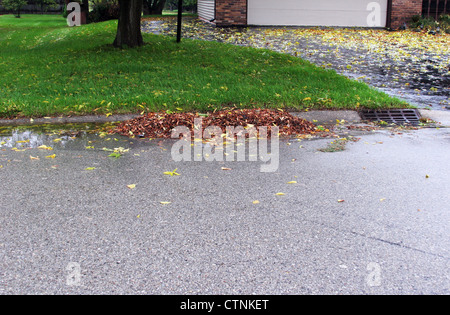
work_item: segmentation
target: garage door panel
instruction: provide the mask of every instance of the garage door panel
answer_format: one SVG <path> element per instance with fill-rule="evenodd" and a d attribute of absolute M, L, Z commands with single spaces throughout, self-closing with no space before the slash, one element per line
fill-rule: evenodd
<path fill-rule="evenodd" d="M 365 0 L 317 0 L 313 1 L 301 0 L 280 0 L 276 1 L 270 0 L 248 0 L 248 24 L 253 25 L 293 25 L 316 26 L 350 26 L 367 27 L 367 18 L 371 12 L 367 10 L 368 4 L 375 1 Z M 387 0 L 377 1 L 381 6 L 381 26 L 386 26 L 387 8 Z"/>

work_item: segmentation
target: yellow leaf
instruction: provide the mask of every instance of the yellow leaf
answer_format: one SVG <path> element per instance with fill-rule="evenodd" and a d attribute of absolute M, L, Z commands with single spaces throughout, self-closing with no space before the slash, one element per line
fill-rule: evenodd
<path fill-rule="evenodd" d="M 30 159 L 33 160 L 39 160 L 39 157 L 34 157 L 30 155 Z"/>
<path fill-rule="evenodd" d="M 89 167 L 85 169 L 85 170 L 89 171 L 97 169 L 94 167 Z"/>
<path fill-rule="evenodd" d="M 47 145 L 41 145 L 43 146 L 39 146 L 38 149 L 47 150 L 53 150 L 53 148 L 51 147 L 45 146 Z"/>
<path fill-rule="evenodd" d="M 286 184 L 297 184 L 297 181 L 291 181 Z"/>
<path fill-rule="evenodd" d="M 54 139 L 53 142 L 57 143 L 62 141 L 62 139 L 57 138 L 59 139 Z"/>
<path fill-rule="evenodd" d="M 165 205 L 171 204 L 171 202 L 163 201 L 161 201 L 160 204 Z"/>
<path fill-rule="evenodd" d="M 47 156 L 45 157 L 48 159 L 55 159 L 56 157 L 56 156 L 54 153 L 53 155 Z"/>
<path fill-rule="evenodd" d="M 176 172 L 177 170 L 176 168 L 175 170 L 171 172 L 169 171 L 163 173 L 164 175 L 175 176 L 180 176 L 180 174 Z"/>
<path fill-rule="evenodd" d="M 220 169 L 225 170 L 233 170 L 230 168 L 223 167 Z"/>
<path fill-rule="evenodd" d="M 20 141 L 15 142 L 17 143 L 28 143 L 31 141 L 29 140 L 24 140 Z"/>
<path fill-rule="evenodd" d="M 256 200 L 252 202 L 254 203 L 252 204 L 259 204 L 261 202 L 257 200 Z"/>
<path fill-rule="evenodd" d="M 286 194 L 284 193 L 280 192 L 275 194 L 278 196 L 283 196 Z"/>
<path fill-rule="evenodd" d="M 338 202 L 341 203 L 345 202 L 345 200 L 341 199 L 339 199 Z"/>
<path fill-rule="evenodd" d="M 135 189 L 136 188 L 136 184 L 131 184 L 133 185 L 128 185 L 126 186 L 130 189 Z"/>

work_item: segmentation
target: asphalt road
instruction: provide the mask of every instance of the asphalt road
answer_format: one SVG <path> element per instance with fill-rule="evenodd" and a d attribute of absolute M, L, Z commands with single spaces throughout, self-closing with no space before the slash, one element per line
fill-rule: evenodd
<path fill-rule="evenodd" d="M 276 173 L 260 173 L 261 162 L 173 162 L 170 156 L 171 142 L 100 138 L 96 136 L 54 143 L 47 138 L 28 136 L 33 144 L 53 146 L 53 151 L 30 149 L 16 152 L 5 146 L 0 149 L 0 244 L 0 294 L 450 294 L 450 288 L 450 213 L 449 209 L 450 173 L 450 129 L 424 129 L 399 133 L 383 131 L 363 135 L 359 142 L 349 143 L 345 152 L 324 153 L 317 150 L 327 146 L 331 139 L 282 141 L 280 147 L 280 167 Z M 102 148 L 131 148 L 120 159 L 110 158 Z M 180 176 L 169 176 L 162 173 L 176 169 Z M 55 154 L 55 159 L 45 157 Z"/>

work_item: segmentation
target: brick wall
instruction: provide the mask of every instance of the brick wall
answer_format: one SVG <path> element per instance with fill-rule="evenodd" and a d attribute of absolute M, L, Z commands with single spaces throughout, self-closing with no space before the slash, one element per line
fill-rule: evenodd
<path fill-rule="evenodd" d="M 216 19 L 215 23 L 219 26 L 242 26 L 247 25 L 247 0 L 216 0 Z"/>
<path fill-rule="evenodd" d="M 216 25 L 221 26 L 234 26 L 247 25 L 247 0 L 216 0 Z M 404 23 L 408 23 L 411 19 L 411 17 L 418 14 L 422 14 L 422 10 L 423 0 L 392 0 L 391 23 L 390 27 L 395 29 L 401 27 Z"/>
<path fill-rule="evenodd" d="M 418 14 L 421 15 L 422 11 L 423 0 L 392 0 L 391 28 L 396 29 L 404 25 L 404 23 L 408 24 L 413 16 Z"/>

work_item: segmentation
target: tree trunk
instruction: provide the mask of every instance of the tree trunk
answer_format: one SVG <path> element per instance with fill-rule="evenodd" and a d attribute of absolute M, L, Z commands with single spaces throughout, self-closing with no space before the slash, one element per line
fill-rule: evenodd
<path fill-rule="evenodd" d="M 165 6 L 166 0 L 144 0 L 144 14 L 147 15 L 162 15 L 163 10 Z"/>
<path fill-rule="evenodd" d="M 144 45 L 141 30 L 142 2 L 144 0 L 119 0 L 120 11 L 117 31 L 116 38 L 113 44 L 116 47 L 124 48 L 125 46 L 130 47 L 135 47 Z"/>

